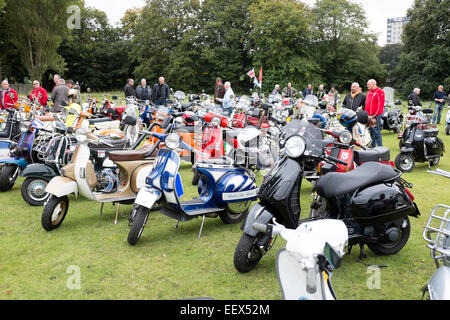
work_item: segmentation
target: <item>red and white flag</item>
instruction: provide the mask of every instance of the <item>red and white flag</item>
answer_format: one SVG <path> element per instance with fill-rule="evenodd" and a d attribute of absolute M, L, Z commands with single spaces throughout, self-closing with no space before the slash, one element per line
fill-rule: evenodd
<path fill-rule="evenodd" d="M 246 74 L 252 79 L 256 77 L 256 75 L 254 69 L 253 69 Z"/>

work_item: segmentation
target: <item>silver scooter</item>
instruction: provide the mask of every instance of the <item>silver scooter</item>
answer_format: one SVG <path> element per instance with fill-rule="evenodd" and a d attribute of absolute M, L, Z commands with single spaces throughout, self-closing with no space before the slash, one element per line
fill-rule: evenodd
<path fill-rule="evenodd" d="M 429 281 L 422 290 L 423 294 L 423 298 L 427 298 L 431 300 L 450 300 L 450 206 L 442 205 L 437 205 L 432 211 L 431 215 L 424 230 L 423 237 L 428 243 L 427 247 L 431 249 L 431 256 L 434 260 L 437 266 L 437 270 Z"/>

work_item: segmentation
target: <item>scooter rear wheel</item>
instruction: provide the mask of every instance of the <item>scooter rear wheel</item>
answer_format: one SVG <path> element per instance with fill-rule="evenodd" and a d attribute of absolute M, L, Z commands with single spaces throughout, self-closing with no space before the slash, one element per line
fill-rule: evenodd
<path fill-rule="evenodd" d="M 136 245 L 140 238 L 148 220 L 149 214 L 150 214 L 150 210 L 149 209 L 142 206 L 139 206 L 136 211 L 127 240 L 129 244 L 133 246 Z"/>
<path fill-rule="evenodd" d="M 405 221 L 406 225 L 401 228 L 401 234 L 400 238 L 396 241 L 380 243 L 369 243 L 368 246 L 372 252 L 380 256 L 393 255 L 401 251 L 408 241 L 410 236 L 411 225 L 408 217 L 406 217 L 404 221 Z"/>

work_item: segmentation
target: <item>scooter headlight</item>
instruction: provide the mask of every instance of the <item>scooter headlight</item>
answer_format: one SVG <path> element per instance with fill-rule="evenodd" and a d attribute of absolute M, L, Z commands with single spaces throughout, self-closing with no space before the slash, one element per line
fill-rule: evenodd
<path fill-rule="evenodd" d="M 21 123 L 19 127 L 19 130 L 23 133 L 24 133 L 28 132 L 30 127 L 29 124 L 24 122 L 25 123 Z"/>
<path fill-rule="evenodd" d="M 85 142 L 87 139 L 88 134 L 86 129 L 82 128 L 81 128 L 76 131 L 75 136 L 76 140 L 81 143 Z"/>
<path fill-rule="evenodd" d="M 179 148 L 180 144 L 180 137 L 179 135 L 174 133 L 175 134 L 170 134 L 166 137 L 165 144 L 168 148 L 173 150 Z"/>
<path fill-rule="evenodd" d="M 306 149 L 306 145 L 305 141 L 302 137 L 298 136 L 293 136 L 295 137 L 292 137 L 286 142 L 285 147 L 285 151 L 288 156 L 292 158 L 297 158 L 301 157 L 304 153 Z"/>
<path fill-rule="evenodd" d="M 340 142 L 344 144 L 350 144 L 352 142 L 353 138 L 352 134 L 350 132 L 346 131 L 339 136 L 339 138 Z"/>

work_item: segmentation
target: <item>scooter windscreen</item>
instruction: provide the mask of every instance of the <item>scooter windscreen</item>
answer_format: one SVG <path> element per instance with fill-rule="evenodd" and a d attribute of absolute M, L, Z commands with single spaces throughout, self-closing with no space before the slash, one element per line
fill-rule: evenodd
<path fill-rule="evenodd" d="M 280 144 L 283 149 L 285 143 L 292 137 L 297 135 L 301 136 L 305 139 L 306 145 L 306 149 L 304 154 L 308 156 L 319 157 L 323 154 L 323 138 L 321 130 L 312 124 L 307 121 L 303 119 L 301 120 L 295 119 L 288 123 L 282 130 L 280 136 Z"/>

